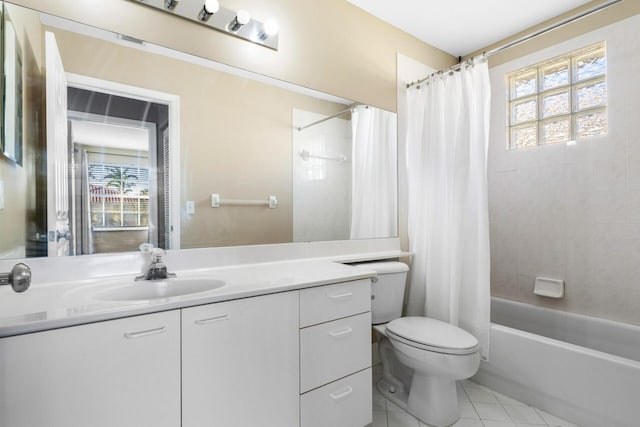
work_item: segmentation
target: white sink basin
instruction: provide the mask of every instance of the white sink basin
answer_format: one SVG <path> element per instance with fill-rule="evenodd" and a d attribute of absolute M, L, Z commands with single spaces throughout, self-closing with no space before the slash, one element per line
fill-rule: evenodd
<path fill-rule="evenodd" d="M 138 281 L 124 285 L 115 287 L 98 292 L 94 296 L 95 299 L 106 301 L 127 301 L 150 300 L 181 296 L 210 291 L 224 286 L 225 282 L 219 280 L 207 278 L 169 278 L 160 280 L 146 280 Z"/>

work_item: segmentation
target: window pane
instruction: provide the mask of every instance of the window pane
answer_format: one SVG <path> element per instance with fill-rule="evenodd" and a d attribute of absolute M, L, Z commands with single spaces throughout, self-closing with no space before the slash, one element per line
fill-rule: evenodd
<path fill-rule="evenodd" d="M 605 109 L 576 115 L 576 126 L 577 138 L 582 138 L 586 137 L 606 134 L 608 130 L 607 117 Z"/>
<path fill-rule="evenodd" d="M 148 222 L 149 202 L 148 198 L 149 192 L 149 169 L 135 165 L 126 165 L 99 163 L 92 163 L 88 165 L 91 197 L 91 204 L 92 224 L 96 226 L 118 227 L 127 226 L 138 226 L 140 222 L 139 218 L 139 212 L 143 212 L 148 216 L 144 218 L 145 226 Z M 137 196 L 142 196 L 146 198 L 140 200 Z"/>
<path fill-rule="evenodd" d="M 123 208 L 124 212 L 138 212 L 138 200 L 135 198 L 125 197 L 123 200 Z"/>
<path fill-rule="evenodd" d="M 102 213 L 94 212 L 92 210 L 91 219 L 92 226 L 98 227 L 102 227 L 103 225 L 103 215 Z"/>
<path fill-rule="evenodd" d="M 139 225 L 138 222 L 138 215 L 136 214 L 125 214 L 124 217 L 124 226 L 127 227 L 134 227 Z"/>
<path fill-rule="evenodd" d="M 537 145 L 537 124 L 529 125 L 515 127 L 511 128 L 511 149 L 522 148 L 529 147 Z"/>
<path fill-rule="evenodd" d="M 537 91 L 537 85 L 536 70 L 534 69 L 519 74 L 511 78 L 511 99 L 521 98 L 527 96 L 535 94 Z"/>
<path fill-rule="evenodd" d="M 563 91 L 544 96 L 542 100 L 542 114 L 543 118 L 560 115 L 568 114 L 570 113 L 569 100 L 569 91 Z"/>
<path fill-rule="evenodd" d="M 604 48 L 599 48 L 601 49 L 594 50 L 576 58 L 576 73 L 577 81 L 580 81 L 598 76 L 606 73 L 607 62 Z"/>
<path fill-rule="evenodd" d="M 122 226 L 121 219 L 122 221 L 122 215 L 119 213 L 107 213 L 105 214 L 106 218 L 106 224 L 104 224 L 108 227 L 118 227 Z"/>
<path fill-rule="evenodd" d="M 98 210 L 102 210 L 103 198 L 104 200 L 103 196 L 95 195 L 92 192 L 90 200 L 91 207 L 91 211 Z"/>
<path fill-rule="evenodd" d="M 518 124 L 530 121 L 533 121 L 537 119 L 537 100 L 535 98 L 522 101 L 512 103 L 511 122 L 512 125 Z"/>
<path fill-rule="evenodd" d="M 110 212 L 120 212 L 121 208 L 121 206 L 120 199 L 115 197 L 107 197 L 106 200 L 105 207 L 105 211 Z"/>
<path fill-rule="evenodd" d="M 562 86 L 569 85 L 569 60 L 563 59 L 562 61 L 551 64 L 542 68 L 542 90 L 547 90 Z"/>
<path fill-rule="evenodd" d="M 564 118 L 555 119 L 543 122 L 542 127 L 542 136 L 544 144 L 559 142 L 567 142 L 570 138 L 570 121 L 571 123 L 569 116 Z"/>
<path fill-rule="evenodd" d="M 124 168 L 123 175 L 123 192 L 126 194 L 131 194 L 136 192 L 135 190 L 139 180 L 139 168 L 134 168 L 128 167 Z"/>
<path fill-rule="evenodd" d="M 96 195 L 100 195 L 104 194 L 104 188 L 102 185 L 94 184 L 90 184 L 89 189 L 90 193 L 92 196 Z"/>
<path fill-rule="evenodd" d="M 558 142 L 564 142 L 589 136 L 606 134 L 608 130 L 606 106 L 608 100 L 606 75 L 607 71 L 606 45 L 602 42 L 528 67 L 507 75 L 508 89 L 508 129 L 509 135 L 508 150 Z"/>
<path fill-rule="evenodd" d="M 576 93 L 577 103 L 576 107 L 577 111 L 600 106 L 606 105 L 607 97 L 607 86 L 605 81 L 598 81 L 598 82 L 581 86 L 576 89 Z"/>

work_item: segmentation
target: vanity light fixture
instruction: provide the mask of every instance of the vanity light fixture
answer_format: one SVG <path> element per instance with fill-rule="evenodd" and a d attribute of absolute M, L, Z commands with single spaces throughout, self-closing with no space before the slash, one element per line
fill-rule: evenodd
<path fill-rule="evenodd" d="M 242 27 L 250 22 L 251 18 L 249 12 L 241 8 L 237 13 L 233 20 L 232 20 L 227 27 L 228 31 L 235 33 Z"/>
<path fill-rule="evenodd" d="M 146 6 L 209 28 L 277 51 L 280 37 L 278 25 L 275 20 L 271 19 L 264 21 L 259 21 L 251 17 L 250 13 L 245 9 L 235 10 L 224 7 L 224 0 L 127 0 L 135 3 Z"/>
<path fill-rule="evenodd" d="M 211 17 L 219 11 L 220 7 L 218 0 L 206 0 L 203 6 L 198 15 L 198 19 L 204 22 L 208 21 Z"/>
<path fill-rule="evenodd" d="M 179 2 L 178 0 L 165 0 L 165 5 L 166 9 L 173 11 L 175 9 Z"/>

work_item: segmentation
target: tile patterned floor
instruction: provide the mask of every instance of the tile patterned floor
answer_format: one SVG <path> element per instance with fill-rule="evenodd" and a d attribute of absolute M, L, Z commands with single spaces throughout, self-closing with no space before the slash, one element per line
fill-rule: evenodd
<path fill-rule="evenodd" d="M 562 427 L 579 427 L 547 413 L 489 389 L 478 384 L 467 380 L 458 384 L 458 395 L 462 408 L 461 419 L 452 427 L 539 427 L 543 426 Z M 384 398 L 374 386 L 373 403 L 373 427 L 428 427 L 396 405 Z"/>

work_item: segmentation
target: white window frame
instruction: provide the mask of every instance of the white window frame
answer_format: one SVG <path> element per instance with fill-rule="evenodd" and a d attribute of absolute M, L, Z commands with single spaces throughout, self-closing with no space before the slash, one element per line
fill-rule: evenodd
<path fill-rule="evenodd" d="M 90 198 L 98 197 L 102 200 L 101 207 L 98 211 L 94 211 L 93 202 L 91 205 L 91 215 L 97 213 L 101 215 L 102 221 L 102 225 L 93 225 L 93 230 L 98 232 L 107 231 L 145 231 L 149 229 L 150 210 L 149 209 L 149 195 L 133 194 L 128 194 L 122 191 L 118 194 L 108 194 L 106 193 L 99 194 L 90 192 Z M 96 166 L 104 168 L 136 169 L 140 171 L 146 171 L 147 179 L 146 191 L 149 191 L 149 186 L 148 177 L 150 172 L 149 168 L 132 165 L 111 163 L 99 162 L 89 162 L 89 167 Z M 108 198 L 113 198 L 119 200 L 120 209 L 117 211 L 107 211 L 106 206 L 106 202 Z M 120 225 L 107 225 L 106 218 L 109 213 L 116 213 L 120 214 Z M 129 199 L 136 200 L 137 209 L 134 211 L 125 212 L 124 206 L 125 204 L 125 199 Z M 136 225 L 125 225 L 124 220 L 125 214 L 133 214 L 137 215 Z M 140 225 L 142 215 L 147 215 L 147 225 Z M 147 207 L 146 212 L 142 210 L 142 200 L 146 200 Z M 106 186 L 102 185 L 103 190 L 107 190 Z M 96 185 L 90 179 L 90 184 Z M 139 171 L 138 176 L 143 175 Z"/>
<path fill-rule="evenodd" d="M 603 41 L 545 61 L 531 65 L 505 75 L 506 82 L 507 122 L 506 150 L 527 148 L 531 146 L 516 146 L 512 133 L 519 128 L 531 128 L 534 124 L 536 128 L 536 144 L 532 146 L 538 146 L 562 142 L 569 142 L 581 138 L 578 134 L 578 118 L 591 113 L 603 112 L 605 116 L 605 124 L 604 131 L 597 135 L 604 135 L 608 133 L 607 101 L 602 105 L 580 109 L 578 105 L 577 89 L 594 83 L 603 82 L 607 91 L 607 63 L 604 73 L 578 81 L 577 70 L 577 60 L 585 55 L 602 50 L 606 59 L 606 42 Z M 569 63 L 568 84 L 558 86 L 548 89 L 543 88 L 544 78 L 544 70 L 551 65 L 565 61 Z M 568 91 L 568 113 L 543 117 L 543 99 L 547 96 Z M 569 138 L 555 141 L 546 142 L 543 135 L 545 123 L 562 121 L 569 120 Z M 536 115 L 535 120 L 513 123 L 514 115 L 513 108 L 516 103 L 536 100 Z M 513 83 L 517 77 L 535 72 L 536 80 L 536 89 L 534 93 L 515 98 L 515 89 Z"/>

